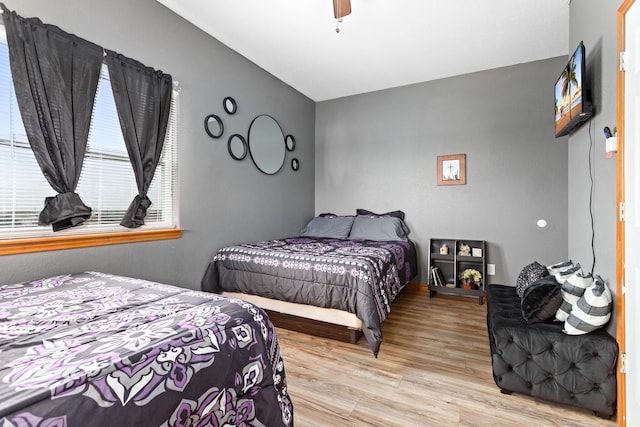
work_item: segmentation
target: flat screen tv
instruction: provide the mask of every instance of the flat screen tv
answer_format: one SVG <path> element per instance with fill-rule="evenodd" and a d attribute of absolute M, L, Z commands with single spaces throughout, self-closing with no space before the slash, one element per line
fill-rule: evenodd
<path fill-rule="evenodd" d="M 576 129 L 592 116 L 592 106 L 590 102 L 585 84 L 585 48 L 583 42 L 581 42 L 569 60 L 555 84 L 554 90 L 555 94 L 555 136 L 559 137 L 567 135 Z"/>

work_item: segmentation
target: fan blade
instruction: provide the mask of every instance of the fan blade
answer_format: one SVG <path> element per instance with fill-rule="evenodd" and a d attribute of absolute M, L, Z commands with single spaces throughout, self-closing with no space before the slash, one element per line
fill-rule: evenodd
<path fill-rule="evenodd" d="M 351 5 L 350 0 L 333 0 L 334 11 L 334 15 L 335 19 L 338 19 L 348 15 L 351 13 Z"/>

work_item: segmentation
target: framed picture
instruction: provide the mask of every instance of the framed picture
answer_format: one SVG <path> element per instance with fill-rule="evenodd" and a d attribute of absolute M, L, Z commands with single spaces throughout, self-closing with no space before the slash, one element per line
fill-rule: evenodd
<path fill-rule="evenodd" d="M 465 162 L 466 154 L 459 154 L 455 155 L 437 156 L 437 185 L 461 185 L 466 184 L 466 176 L 465 171 L 466 167 Z"/>

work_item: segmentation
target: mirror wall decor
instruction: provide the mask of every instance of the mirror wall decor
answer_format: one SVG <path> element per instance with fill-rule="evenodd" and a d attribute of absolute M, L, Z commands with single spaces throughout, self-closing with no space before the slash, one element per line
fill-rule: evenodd
<path fill-rule="evenodd" d="M 284 136 L 280 127 L 276 120 L 270 116 L 264 114 L 255 117 L 250 126 L 249 131 L 248 140 L 249 152 L 254 163 L 259 170 L 266 174 L 270 175 L 274 174 L 280 170 L 284 163 L 285 157 L 285 149 Z"/>
<path fill-rule="evenodd" d="M 293 158 L 291 161 L 291 166 L 293 171 L 298 171 L 299 167 L 299 160 L 297 158 Z"/>
<path fill-rule="evenodd" d="M 230 114 L 231 115 L 235 114 L 237 111 L 237 104 L 233 97 L 225 97 L 223 100 L 223 107 L 226 113 Z"/>
<path fill-rule="evenodd" d="M 247 144 L 245 139 L 242 135 L 238 134 L 234 134 L 229 137 L 228 142 L 228 151 L 231 157 L 236 160 L 242 160 L 246 157 L 247 153 Z"/>
<path fill-rule="evenodd" d="M 213 114 L 209 114 L 211 115 L 206 116 L 204 122 L 205 130 L 208 135 L 213 138 L 217 138 L 221 137 L 224 131 L 224 126 L 222 121 L 219 116 Z"/>
<path fill-rule="evenodd" d="M 291 152 L 295 150 L 296 142 L 294 137 L 292 136 L 294 135 L 287 135 L 285 139 L 285 144 L 287 151 Z"/>

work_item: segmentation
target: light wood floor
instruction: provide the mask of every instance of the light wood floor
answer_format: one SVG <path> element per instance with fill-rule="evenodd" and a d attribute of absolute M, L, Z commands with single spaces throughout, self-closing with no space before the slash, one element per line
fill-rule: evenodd
<path fill-rule="evenodd" d="M 277 332 L 284 360 L 290 396 L 294 405 L 295 427 L 370 426 L 537 426 L 617 426 L 615 419 L 607 420 L 596 417 L 592 412 L 540 401 L 524 395 L 502 395 L 493 381 L 486 325 L 486 305 L 479 305 L 476 297 L 472 298 L 438 295 L 431 299 L 425 291 L 407 290 L 395 303 L 391 315 L 383 325 L 383 342 L 377 359 L 372 356 L 363 337 L 356 345 L 311 336 L 279 328 Z"/>

